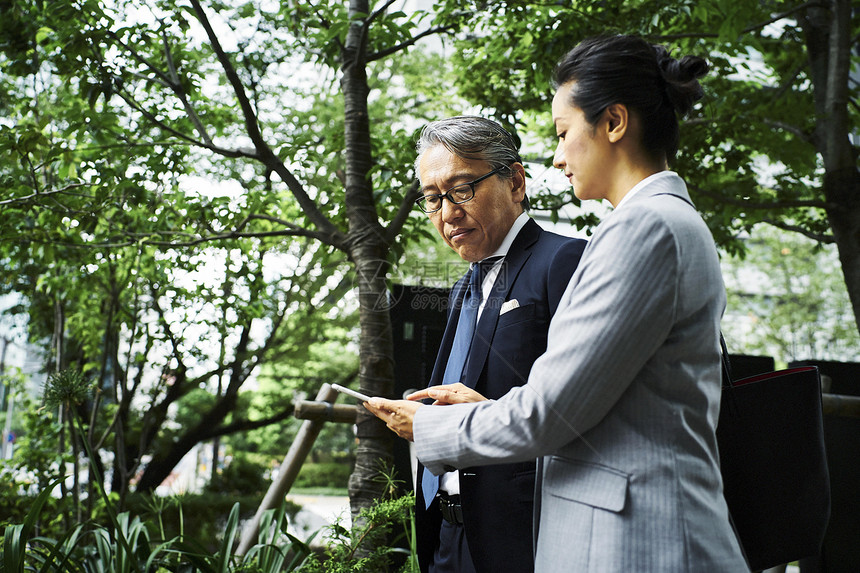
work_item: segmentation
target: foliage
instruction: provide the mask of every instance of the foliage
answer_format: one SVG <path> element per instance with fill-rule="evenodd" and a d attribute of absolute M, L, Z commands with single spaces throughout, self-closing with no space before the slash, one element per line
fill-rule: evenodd
<path fill-rule="evenodd" d="M 348 530 L 338 523 L 331 525 L 327 537 L 329 543 L 324 556 L 312 555 L 301 569 L 302 573 L 343 573 L 359 571 L 388 571 L 392 565 L 396 565 L 402 573 L 414 573 L 419 570 L 414 545 L 414 494 L 409 494 L 402 497 L 382 500 L 373 506 L 362 511 L 352 528 Z M 372 551 L 368 552 L 361 549 L 373 547 Z"/>
<path fill-rule="evenodd" d="M 713 69 L 703 81 L 706 97 L 681 126 L 681 149 L 672 167 L 687 180 L 692 196 L 719 243 L 730 255 L 743 253 L 746 237 L 761 222 L 800 233 L 821 242 L 837 244 L 856 323 L 860 324 L 860 176 L 856 134 L 860 126 L 856 72 L 860 63 L 856 32 L 860 27 L 860 14 L 849 0 L 796 4 L 751 0 L 606 2 L 590 0 L 568 3 L 529 1 L 483 3 L 472 0 L 444 0 L 437 9 L 438 22 L 445 22 L 458 11 L 472 12 L 472 33 L 456 37 L 454 57 L 460 94 L 483 107 L 483 112 L 519 129 L 535 159 L 549 163 L 554 134 L 548 109 L 552 92 L 551 73 L 558 59 L 584 37 L 597 34 L 636 33 L 653 42 L 668 45 L 675 56 L 690 54 L 705 56 Z M 551 197 L 536 197 L 536 203 L 554 206 L 575 200 L 570 192 Z"/>
<path fill-rule="evenodd" d="M 304 561 L 310 551 L 306 545 L 287 532 L 286 506 L 265 512 L 259 523 L 258 543 L 249 548 L 245 555 L 235 555 L 234 546 L 239 526 L 239 503 L 233 503 L 218 550 L 211 554 L 202 543 L 185 535 L 181 508 L 178 535 L 168 539 L 162 512 L 166 504 L 154 498 L 150 507 L 157 518 L 150 529 L 144 521 L 128 512 L 116 513 L 110 496 L 101 487 L 97 468 L 92 467 L 98 494 L 103 501 L 110 527 L 80 522 L 65 529 L 63 535 L 55 539 L 37 534 L 44 505 L 53 496 L 55 488 L 62 481 L 53 482 L 39 494 L 22 524 L 10 524 L 5 527 L 3 538 L 3 550 L 0 560 L 7 571 L 20 571 L 37 565 L 43 571 L 113 571 L 124 573 L 149 571 L 155 569 L 181 570 L 191 566 L 194 570 L 224 573 L 233 570 L 281 571 L 294 569 Z M 83 435 L 82 426 L 76 422 L 71 428 Z M 88 443 L 83 442 L 91 461 L 93 457 Z"/>
<path fill-rule="evenodd" d="M 3 4 L 0 33 L 0 176 L 8 193 L 0 202 L 4 223 L 0 233 L 0 291 L 18 293 L 29 316 L 31 340 L 51 348 L 48 371 L 73 369 L 99 388 L 85 412 L 95 449 L 112 448 L 112 488 L 124 499 L 133 479 L 140 490 L 153 490 L 195 444 L 277 423 L 288 417 L 291 397 L 261 401 L 240 395 L 261 364 L 306 363 L 310 346 L 330 340 L 332 321 L 348 329 L 360 320 L 364 385 L 381 395 L 391 383 L 388 317 L 374 302 L 384 299 L 386 268 L 402 249 L 400 235 L 421 232 L 423 220 L 409 217 L 412 198 L 412 133 L 425 119 L 457 110 L 457 99 L 438 93 L 432 81 L 445 75 L 443 57 L 409 51 L 416 37 L 443 30 L 417 32 L 421 15 L 383 9 L 372 12 L 366 3 L 275 4 L 241 0 L 214 3 L 116 0 L 112 2 L 12 0 Z M 296 369 L 289 388 L 310 386 L 314 375 Z M 362 440 L 379 440 L 385 428 L 367 422 Z M 385 444 L 362 449 L 359 458 L 375 458 Z"/>
<path fill-rule="evenodd" d="M 326 462 L 324 463 L 304 463 L 294 483 L 294 487 L 301 488 L 315 488 L 319 487 L 328 488 L 346 488 L 351 470 L 351 465 L 343 463 L 333 462 Z"/>
<path fill-rule="evenodd" d="M 32 569 L 44 571 L 109 571 L 119 573 L 142 572 L 156 570 L 192 570 L 204 573 L 224 573 L 244 571 L 268 572 L 295 571 L 309 555 L 310 549 L 306 544 L 287 533 L 287 520 L 284 508 L 267 511 L 261 519 L 257 541 L 245 555 L 237 555 L 233 550 L 239 531 L 239 506 L 235 503 L 220 537 L 220 547 L 213 551 L 207 549 L 203 543 L 182 533 L 169 538 L 161 520 L 151 526 L 139 518 L 126 513 L 113 516 L 114 528 L 91 524 L 79 524 L 59 538 L 52 538 L 36 535 L 34 526 L 45 503 L 50 496 L 50 490 L 46 490 L 37 499 L 23 523 L 6 525 L 3 537 L 3 550 L 0 559 L 4 571 L 22 571 Z"/>
<path fill-rule="evenodd" d="M 199 545 L 209 552 L 217 551 L 221 531 L 234 507 L 238 506 L 240 520 L 246 520 L 253 516 L 259 506 L 262 495 L 226 495 L 205 491 L 198 494 L 184 494 L 176 496 L 163 497 L 152 494 L 133 494 L 129 496 L 128 505 L 130 512 L 150 524 L 158 524 L 158 538 L 169 539 L 176 537 L 199 540 Z M 285 519 L 292 520 L 300 510 L 300 506 L 288 500 L 284 500 L 282 507 L 285 514 Z"/>
<path fill-rule="evenodd" d="M 292 402 L 295 397 L 314 397 L 323 383 L 338 382 L 342 384 L 350 384 L 358 376 L 358 357 L 355 348 L 354 319 L 335 325 L 327 325 L 324 341 L 309 348 L 304 360 L 263 364 L 257 382 L 258 388 L 249 404 L 249 412 L 261 417 L 271 415 L 283 402 Z M 290 447 L 303 421 L 292 418 L 271 426 L 228 437 L 225 441 L 234 452 L 252 452 L 268 458 L 272 462 L 280 462 Z M 347 424 L 326 424 L 317 438 L 311 453 L 312 460 L 317 461 L 321 455 L 335 455 L 353 451 L 355 437 L 352 427 Z"/>
<path fill-rule="evenodd" d="M 758 354 L 774 357 L 778 364 L 785 365 L 793 361 L 806 359 L 860 362 L 860 337 L 852 325 L 850 306 L 844 283 L 839 272 L 838 256 L 833 245 L 822 245 L 800 236 L 775 229 L 762 228 L 750 237 L 746 246 L 747 255 L 743 260 L 731 259 L 723 261 L 723 273 L 727 286 L 728 306 L 723 328 L 730 350 L 747 354 Z"/>
<path fill-rule="evenodd" d="M 215 496 L 223 495 L 233 498 L 241 494 L 262 497 L 269 484 L 266 474 L 268 468 L 266 463 L 257 456 L 241 452 L 233 452 L 226 461 L 224 467 L 213 476 L 204 488 L 204 494 L 209 494 Z"/>
<path fill-rule="evenodd" d="M 286 505 L 264 512 L 255 544 L 243 556 L 236 553 L 235 545 L 239 536 L 239 503 L 233 505 L 214 546 L 190 534 L 184 525 L 182 514 L 193 515 L 193 521 L 208 521 L 207 513 L 187 504 L 188 499 L 167 502 L 151 497 L 146 518 L 132 517 L 130 513 L 110 514 L 113 527 L 109 528 L 94 523 L 80 524 L 55 538 L 37 534 L 37 527 L 56 482 L 37 496 L 22 523 L 9 523 L 4 527 L 0 560 L 4 571 L 23 571 L 31 568 L 43 571 L 110 571 L 126 573 L 156 570 L 215 572 L 224 573 L 250 571 L 262 573 L 280 571 L 383 571 L 396 564 L 402 572 L 418 571 L 415 558 L 413 510 L 414 495 L 385 500 L 362 512 L 351 532 L 337 524 L 332 526 L 324 556 L 313 554 L 309 546 L 316 534 L 304 542 L 287 533 L 288 513 Z M 179 530 L 174 532 L 168 524 L 170 507 L 179 509 Z M 372 544 L 373 551 L 360 551 Z"/>
<path fill-rule="evenodd" d="M 39 406 L 27 389 L 27 378 L 19 374 L 13 376 L 8 373 L 3 376 L 9 385 L 18 412 L 12 427 L 16 435 L 13 457 L 8 460 L 0 460 L 0 523 L 21 521 L 33 505 L 39 493 L 51 489 L 50 484 L 56 483 L 66 475 L 66 466 L 72 463 L 70 452 L 59 450 L 61 426 L 56 416 L 56 411 Z M 50 509 L 44 513 L 48 519 L 39 523 L 40 531 L 51 534 L 64 528 L 61 517 L 70 511 L 69 498 L 50 498 L 43 502 Z"/>

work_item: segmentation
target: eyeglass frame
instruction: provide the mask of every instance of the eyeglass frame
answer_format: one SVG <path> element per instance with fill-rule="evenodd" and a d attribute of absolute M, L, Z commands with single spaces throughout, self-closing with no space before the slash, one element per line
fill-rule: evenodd
<path fill-rule="evenodd" d="M 455 205 L 460 205 L 468 202 L 474 199 L 476 192 L 475 185 L 487 179 L 505 169 L 511 168 L 505 164 L 492 170 L 488 173 L 477 178 L 472 181 L 459 184 L 451 188 L 443 194 L 430 194 L 417 198 L 415 202 L 421 211 L 427 214 L 432 214 L 441 210 L 443 206 L 442 200 L 446 199 L 451 203 Z M 451 193 L 456 189 L 468 186 L 472 192 L 470 197 L 461 201 L 457 201 L 452 198 Z M 440 202 L 439 207 L 430 211 L 426 210 L 424 206 L 428 198 L 439 198 Z"/>

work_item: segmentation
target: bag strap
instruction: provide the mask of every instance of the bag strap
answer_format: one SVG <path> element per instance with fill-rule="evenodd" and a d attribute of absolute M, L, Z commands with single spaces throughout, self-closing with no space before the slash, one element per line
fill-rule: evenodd
<path fill-rule="evenodd" d="M 733 381 L 729 356 L 726 343 L 722 332 L 719 333 L 719 338 L 721 349 L 722 373 L 722 383 L 723 387 L 731 387 Z"/>
<path fill-rule="evenodd" d="M 733 389 L 733 382 L 731 370 L 731 365 L 726 343 L 722 333 L 720 330 L 719 338 L 721 349 L 722 375 L 722 386 L 729 389 Z M 737 541 L 744 559 L 748 565 L 750 562 L 738 531 L 730 507 L 728 510 L 729 523 Z M 722 394 L 724 401 L 728 396 L 733 403 L 735 398 L 733 390 Z M 721 404 L 721 407 L 730 407 L 726 404 Z"/>

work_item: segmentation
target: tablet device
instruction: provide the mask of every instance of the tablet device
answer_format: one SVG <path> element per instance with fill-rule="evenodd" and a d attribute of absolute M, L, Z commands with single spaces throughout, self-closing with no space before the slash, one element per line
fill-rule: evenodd
<path fill-rule="evenodd" d="M 372 398 L 364 394 L 351 389 L 345 387 L 335 383 L 331 385 L 333 389 L 339 392 L 344 393 L 357 399 L 364 402 L 368 401 Z"/>

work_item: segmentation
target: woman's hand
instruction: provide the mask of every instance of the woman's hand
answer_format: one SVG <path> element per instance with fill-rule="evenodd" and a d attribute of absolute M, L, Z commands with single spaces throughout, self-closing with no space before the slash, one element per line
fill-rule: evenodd
<path fill-rule="evenodd" d="M 435 400 L 434 405 L 448 405 L 452 404 L 485 401 L 487 398 L 462 383 L 434 386 L 418 391 L 406 396 L 406 400 L 422 400 L 430 398 Z"/>

